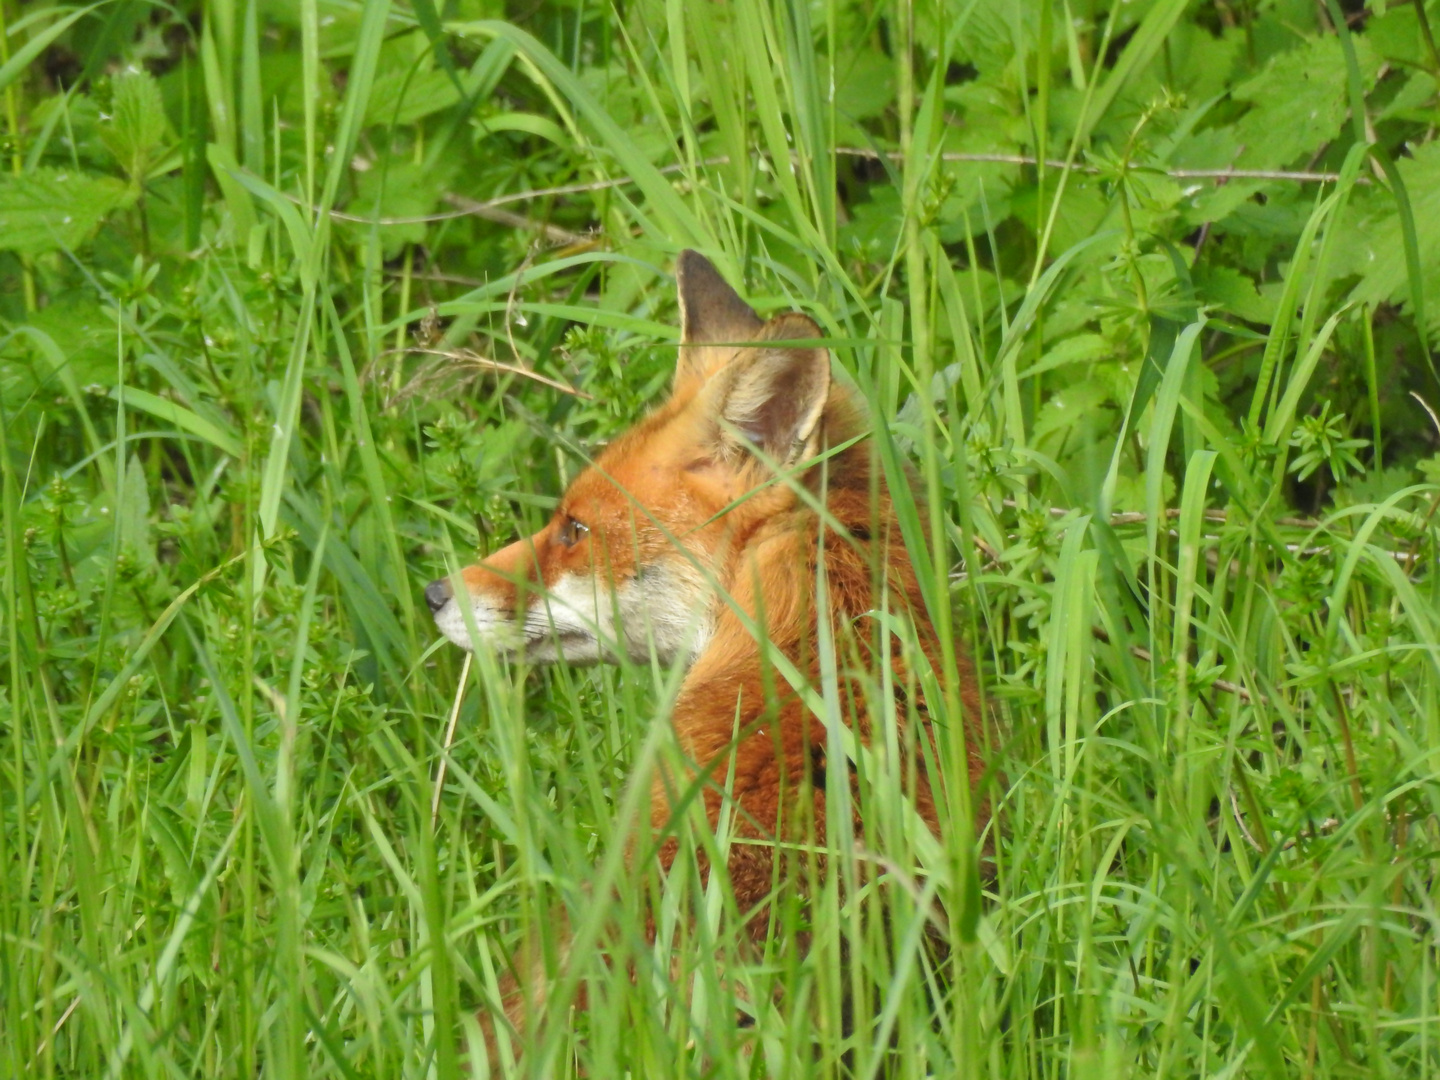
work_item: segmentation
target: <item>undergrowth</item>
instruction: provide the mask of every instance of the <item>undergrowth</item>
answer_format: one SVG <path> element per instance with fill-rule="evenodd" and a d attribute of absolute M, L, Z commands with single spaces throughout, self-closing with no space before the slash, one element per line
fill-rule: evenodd
<path fill-rule="evenodd" d="M 18 1077 L 458 1076 L 518 940 L 559 946 L 555 912 L 567 910 L 578 953 L 516 1072 L 533 1076 L 1426 1077 L 1438 1072 L 1434 852 L 1440 841 L 1439 421 L 1440 173 L 1434 3 L 1161 0 L 636 4 L 220 0 L 78 6 L 0 2 L 0 419 L 4 427 L 0 677 L 0 1074 Z M 663 717 L 676 673 L 651 668 L 527 671 L 439 643 L 419 593 L 425 581 L 538 527 L 578 465 L 664 393 L 675 359 L 674 255 L 686 245 L 709 253 L 763 314 L 798 308 L 814 315 L 869 404 L 892 477 L 912 461 L 925 503 L 905 503 L 911 548 L 932 554 L 927 596 L 977 656 L 992 726 L 993 873 L 915 833 L 893 788 L 865 791 L 886 857 L 850 846 L 806 909 L 780 909 L 766 947 L 748 950 L 722 886 L 627 857 L 648 772 L 673 754 Z M 683 844 L 729 842 L 685 825 Z"/>

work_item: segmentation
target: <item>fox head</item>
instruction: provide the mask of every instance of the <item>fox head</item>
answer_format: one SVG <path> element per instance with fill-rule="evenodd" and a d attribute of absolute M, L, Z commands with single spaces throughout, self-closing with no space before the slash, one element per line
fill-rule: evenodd
<path fill-rule="evenodd" d="M 853 433 L 852 410 L 843 392 L 831 383 L 829 350 L 806 342 L 821 335 L 812 319 L 792 312 L 762 321 L 701 254 L 684 250 L 677 263 L 682 335 L 671 397 L 603 451 L 570 485 L 546 527 L 461 572 L 455 585 L 447 577 L 429 583 L 424 593 L 441 632 L 459 646 L 522 654 L 532 661 L 596 662 L 624 655 L 639 661 L 688 662 L 702 652 L 714 627 L 718 591 L 737 571 L 736 554 L 759 524 L 794 507 L 807 460 Z M 788 475 L 773 484 L 776 468 Z"/>

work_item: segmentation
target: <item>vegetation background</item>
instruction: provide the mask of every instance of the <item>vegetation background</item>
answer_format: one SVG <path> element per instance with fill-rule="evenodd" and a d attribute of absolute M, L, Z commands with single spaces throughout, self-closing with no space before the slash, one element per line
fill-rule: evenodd
<path fill-rule="evenodd" d="M 0 0 L 0 420 L 4 428 L 0 678 L 0 1074 L 16 1077 L 456 1077 L 478 1034 L 474 1019 L 522 935 L 556 948 L 553 911 L 568 907 L 577 950 L 519 1072 L 533 1076 L 1426 1077 L 1440 1074 L 1435 852 L 1440 843 L 1440 644 L 1436 335 L 1440 330 L 1440 159 L 1435 2 L 1276 0 L 535 1 L 246 0 L 70 5 Z M 676 338 L 671 260 L 683 245 L 709 252 L 760 309 L 812 312 L 872 406 L 888 469 L 914 461 L 932 512 L 901 506 L 937 612 L 954 604 L 996 720 L 994 875 L 911 829 L 891 785 L 867 789 L 880 881 L 861 890 L 857 867 L 876 858 L 840 837 L 839 870 L 806 910 L 784 909 L 763 956 L 742 951 L 723 888 L 625 863 L 645 771 L 663 757 L 668 671 L 522 671 L 436 643 L 422 583 L 541 523 L 568 474 L 665 391 Z M 949 950 L 926 947 L 924 908 L 939 897 Z M 659 912 L 660 942 L 647 945 L 638 911 Z"/>

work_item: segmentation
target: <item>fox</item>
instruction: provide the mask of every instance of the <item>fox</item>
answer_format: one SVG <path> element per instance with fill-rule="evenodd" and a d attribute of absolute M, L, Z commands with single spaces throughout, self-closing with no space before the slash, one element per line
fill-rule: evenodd
<path fill-rule="evenodd" d="M 847 769 L 854 784 L 855 763 L 831 761 L 826 725 L 792 683 L 795 672 L 811 687 L 822 682 L 822 623 L 837 662 L 844 723 L 864 747 L 876 736 L 875 672 L 887 665 L 908 760 L 906 796 L 934 836 L 943 836 L 929 770 L 935 759 L 931 713 L 918 671 L 908 670 L 904 649 L 884 645 L 882 610 L 906 612 L 924 659 L 939 674 L 946 666 L 856 392 L 832 376 L 832 358 L 816 322 L 793 310 L 763 320 L 703 254 L 685 249 L 676 264 L 681 330 L 677 364 L 668 399 L 607 446 L 572 480 L 544 528 L 423 590 L 439 631 L 458 646 L 539 663 L 591 664 L 620 658 L 685 667 L 669 716 L 691 777 L 654 770 L 650 825 L 663 838 L 688 782 L 700 781 L 706 819 L 713 830 L 728 804 L 732 830 L 724 876 L 757 941 L 767 932 L 766 904 L 789 879 L 813 878 L 786 861 L 785 842 L 825 850 L 827 768 Z M 977 835 L 989 816 L 980 788 L 985 770 L 982 712 L 974 666 L 959 646 L 953 659 Z M 517 1035 L 544 999 L 543 974 L 520 963 L 503 1003 L 503 1016 Z M 672 831 L 657 847 L 661 873 L 668 873 L 681 851 Z M 776 657 L 788 661 L 791 677 L 776 675 Z M 494 1029 L 481 1017 L 493 1061 Z M 866 834 L 853 798 L 857 841 Z"/>

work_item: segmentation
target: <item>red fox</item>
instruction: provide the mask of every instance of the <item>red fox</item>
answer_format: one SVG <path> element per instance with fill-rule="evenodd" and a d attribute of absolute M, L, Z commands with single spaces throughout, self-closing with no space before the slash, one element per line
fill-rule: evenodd
<path fill-rule="evenodd" d="M 817 577 L 823 580 L 844 717 L 860 744 L 871 742 L 874 659 L 888 655 L 899 723 L 909 725 L 913 806 L 934 833 L 940 824 L 924 760 L 933 760 L 929 712 L 916 673 L 907 670 L 899 645 L 881 651 L 880 608 L 909 612 L 919 645 L 937 673 L 943 670 L 937 641 L 854 395 L 831 377 L 831 358 L 812 319 L 793 312 L 762 321 L 700 253 L 683 251 L 677 265 L 682 334 L 671 397 L 605 449 L 569 486 L 547 526 L 460 573 L 466 591 L 456 597 L 449 578 L 432 581 L 424 593 L 440 630 L 455 643 L 543 661 L 597 662 L 623 653 L 639 661 L 688 665 L 671 717 L 681 750 L 703 779 L 706 815 L 714 827 L 727 792 L 736 809 L 732 835 L 753 840 L 803 840 L 810 852 L 825 844 L 826 766 L 854 770 L 853 763 L 827 761 L 827 730 L 769 659 L 781 655 L 813 686 L 821 682 Z M 739 912 L 761 912 L 786 870 L 775 865 L 777 844 L 737 842 L 729 846 L 728 878 Z M 971 786 L 983 773 L 979 703 L 970 661 L 957 655 Z M 682 782 L 659 771 L 652 792 L 653 824 L 663 830 Z M 506 1005 L 511 1022 L 544 992 L 530 986 Z M 661 870 L 668 870 L 679 849 L 673 839 L 660 848 Z M 757 913 L 751 932 L 763 934 L 767 920 Z"/>

